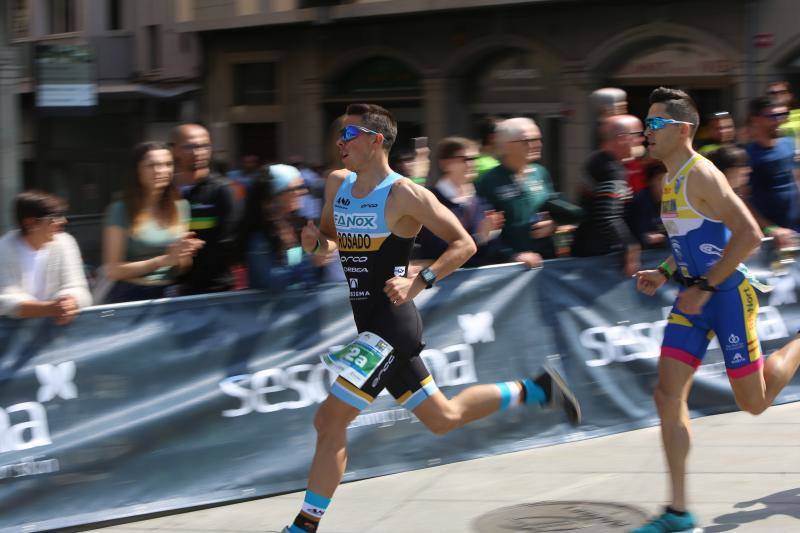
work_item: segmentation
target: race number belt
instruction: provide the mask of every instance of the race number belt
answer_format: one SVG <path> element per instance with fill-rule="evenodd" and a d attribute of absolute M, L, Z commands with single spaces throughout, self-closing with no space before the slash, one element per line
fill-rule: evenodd
<path fill-rule="evenodd" d="M 356 339 L 338 351 L 322 355 L 321 360 L 330 370 L 359 388 L 363 386 L 380 365 L 393 351 L 393 347 L 378 335 L 370 332 L 361 332 Z"/>

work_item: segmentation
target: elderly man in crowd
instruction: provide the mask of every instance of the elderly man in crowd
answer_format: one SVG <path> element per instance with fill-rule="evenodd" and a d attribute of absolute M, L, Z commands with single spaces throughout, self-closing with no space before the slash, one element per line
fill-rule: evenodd
<path fill-rule="evenodd" d="M 580 217 L 580 209 L 564 201 L 554 191 L 548 171 L 536 161 L 541 160 L 542 140 L 540 129 L 533 120 L 523 117 L 518 117 L 499 122 L 495 134 L 501 164 L 485 173 L 476 184 L 477 194 L 485 200 L 493 210 L 504 213 L 505 223 L 501 235 L 501 253 L 505 260 L 522 262 L 532 268 L 541 266 L 543 259 L 554 257 L 555 253 L 553 238 L 557 228 L 553 218 L 563 220 Z"/>
<path fill-rule="evenodd" d="M 626 222 L 626 212 L 634 195 L 627 181 L 627 174 L 623 162 L 632 157 L 635 147 L 642 144 L 642 127 L 641 120 L 631 115 L 619 115 L 606 118 L 599 129 L 601 149 L 590 155 L 586 165 L 586 170 L 589 179 L 582 193 L 582 205 L 587 215 L 576 232 L 573 254 L 580 256 L 596 256 L 618 251 L 624 252 L 624 261 L 623 270 L 626 275 L 632 275 L 639 270 L 640 244 Z"/>

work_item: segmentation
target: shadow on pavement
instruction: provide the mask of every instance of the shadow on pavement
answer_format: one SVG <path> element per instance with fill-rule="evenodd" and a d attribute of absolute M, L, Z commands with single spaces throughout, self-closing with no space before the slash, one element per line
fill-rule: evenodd
<path fill-rule="evenodd" d="M 717 533 L 734 530 L 741 525 L 764 520 L 775 515 L 785 515 L 800 520 L 800 488 L 796 488 L 769 495 L 759 499 L 736 503 L 735 508 L 745 509 L 760 504 L 765 507 L 726 514 L 714 518 L 713 524 L 705 528 L 705 533 Z"/>

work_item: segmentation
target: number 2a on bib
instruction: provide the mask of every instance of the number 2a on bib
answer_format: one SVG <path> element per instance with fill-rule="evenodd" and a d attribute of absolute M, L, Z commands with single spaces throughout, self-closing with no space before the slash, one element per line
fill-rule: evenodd
<path fill-rule="evenodd" d="M 362 332 L 356 339 L 337 352 L 322 355 L 321 360 L 333 372 L 360 388 L 370 377 L 383 361 L 393 350 L 390 344 L 377 335 L 369 332 Z"/>

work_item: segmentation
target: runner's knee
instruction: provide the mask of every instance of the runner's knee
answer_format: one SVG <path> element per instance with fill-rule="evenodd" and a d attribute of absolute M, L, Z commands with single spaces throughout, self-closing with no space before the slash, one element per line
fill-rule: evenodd
<path fill-rule="evenodd" d="M 658 384 L 655 389 L 654 394 L 654 399 L 657 409 L 659 415 L 662 420 L 675 420 L 680 418 L 681 409 L 683 405 L 684 401 L 680 395 L 671 393 Z"/>
<path fill-rule="evenodd" d="M 324 403 L 317 412 L 314 419 L 314 427 L 320 440 L 341 441 L 346 440 L 346 430 L 351 420 L 350 416 L 330 408 Z"/>
<path fill-rule="evenodd" d="M 765 411 L 769 406 L 765 401 L 759 398 L 743 397 L 736 397 L 736 402 L 740 409 L 753 415 L 759 415 Z"/>

